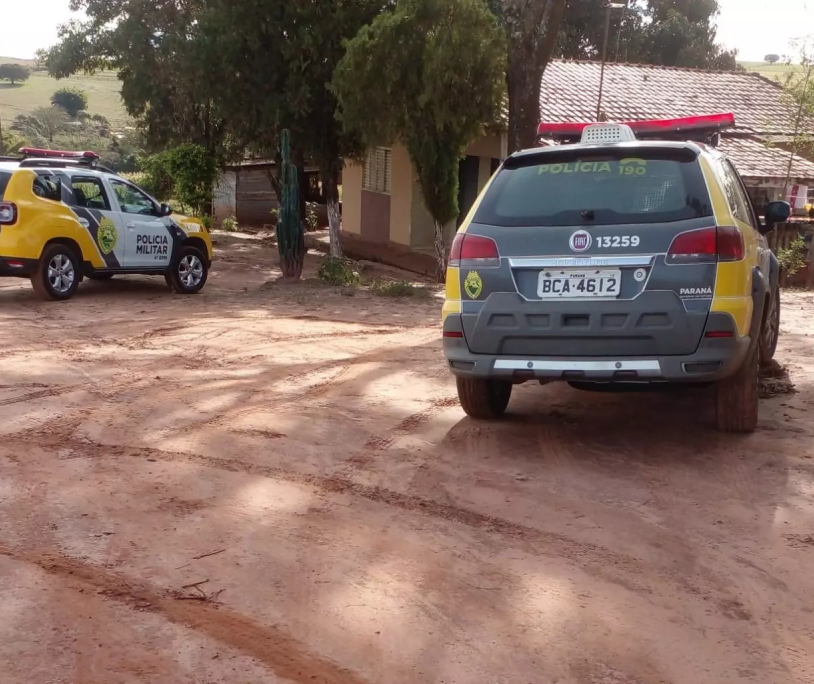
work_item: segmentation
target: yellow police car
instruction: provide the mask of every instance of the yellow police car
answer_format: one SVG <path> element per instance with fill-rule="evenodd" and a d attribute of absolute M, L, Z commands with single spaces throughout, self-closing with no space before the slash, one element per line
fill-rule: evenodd
<path fill-rule="evenodd" d="M 25 148 L 22 159 L 0 161 L 0 276 L 30 278 L 35 291 L 46 299 L 65 300 L 73 296 L 83 278 L 102 280 L 121 274 L 162 275 L 172 290 L 184 294 L 195 294 L 205 286 L 213 257 L 213 247 L 208 231 L 198 220 L 175 215 L 170 207 L 157 201 L 132 183 L 98 164 L 98 155 L 91 152 L 70 152 Z"/>
<path fill-rule="evenodd" d="M 719 130 L 734 125 L 732 114 L 678 120 L 611 124 L 541 124 L 541 135 L 564 142 L 517 153 L 507 159 L 482 193 L 453 242 L 447 275 L 443 323 L 444 349 L 449 369 L 456 377 L 461 406 L 468 415 L 482 419 L 495 419 L 506 411 L 515 384 L 564 381 L 579 389 L 612 391 L 675 384 L 714 384 L 717 398 L 717 426 L 724 432 L 751 432 L 758 422 L 758 365 L 771 359 L 777 347 L 780 316 L 778 265 L 765 236 L 791 213 L 787 202 L 770 203 L 760 221 L 735 167 L 713 144 Z"/>

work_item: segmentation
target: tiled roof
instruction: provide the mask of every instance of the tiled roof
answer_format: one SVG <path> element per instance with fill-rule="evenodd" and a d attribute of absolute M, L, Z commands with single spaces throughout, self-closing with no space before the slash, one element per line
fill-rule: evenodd
<path fill-rule="evenodd" d="M 788 171 L 790 153 L 778 147 L 769 147 L 759 140 L 747 138 L 722 138 L 718 148 L 727 155 L 742 176 L 756 178 L 768 177 L 775 178 L 785 178 Z M 814 163 L 796 156 L 791 174 L 793 180 L 814 180 Z"/>
<path fill-rule="evenodd" d="M 785 133 L 793 130 L 788 110 L 781 102 L 781 87 L 756 73 L 701 70 L 611 63 L 606 64 L 602 108 L 610 121 L 677 117 L 728 112 L 735 114 L 737 128 L 742 131 L 756 133 Z M 541 97 L 541 120 L 548 122 L 577 121 L 595 121 L 601 66 L 599 62 L 587 62 L 555 60 L 548 65 L 543 77 Z"/>

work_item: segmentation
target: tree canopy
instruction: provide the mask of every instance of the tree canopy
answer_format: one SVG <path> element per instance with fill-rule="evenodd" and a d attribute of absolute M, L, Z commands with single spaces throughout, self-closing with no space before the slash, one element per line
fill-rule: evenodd
<path fill-rule="evenodd" d="M 719 12 L 719 0 L 631 0 L 627 9 L 612 9 L 607 59 L 613 61 L 696 68 L 725 69 L 729 70 L 737 68 L 736 53 L 725 49 L 717 43 L 715 21 Z M 568 7 L 558 39 L 555 55 L 573 59 L 596 59 L 601 57 L 605 22 L 605 0 L 568 0 Z"/>
<path fill-rule="evenodd" d="M 337 63 L 345 53 L 343 41 L 351 39 L 383 10 L 389 0 L 321 0 L 317 2 L 292 2 L 288 0 L 209 0 L 200 22 L 201 48 L 205 55 L 206 71 L 218 83 L 217 109 L 241 145 L 264 157 L 277 157 L 280 149 L 280 135 L 283 130 L 290 131 L 292 162 L 302 170 L 306 158 L 318 166 L 328 207 L 332 256 L 341 256 L 338 184 L 344 158 L 362 153 L 358 137 L 346 134 L 337 117 L 337 100 L 329 86 Z"/>
<path fill-rule="evenodd" d="M 510 152 L 533 146 L 535 142 L 537 126 L 539 122 L 541 83 L 544 71 L 552 55 L 565 10 L 566 0 L 487 0 L 489 7 L 505 28 L 508 49 L 507 76 L 509 117 L 508 126 L 508 143 Z"/>
<path fill-rule="evenodd" d="M 19 82 L 23 82 L 29 79 L 31 72 L 29 68 L 23 65 L 7 63 L 0 65 L 0 81 L 4 80 L 9 81 L 13 85 Z"/>
<path fill-rule="evenodd" d="M 459 215 L 457 205 L 459 162 L 467 146 L 500 109 L 505 87 L 505 38 L 494 17 L 481 0 L 398 0 L 394 9 L 380 15 L 347 44 L 347 52 L 335 70 L 334 87 L 342 108 L 341 117 L 348 130 L 358 133 L 369 147 L 401 141 L 406 148 L 415 169 L 425 203 L 435 223 L 440 272 L 446 267 L 446 252 L 443 229 Z"/>
<path fill-rule="evenodd" d="M 88 96 L 82 89 L 66 87 L 58 90 L 51 96 L 51 105 L 60 107 L 66 111 L 71 118 L 76 118 L 80 111 L 87 110 L 88 106 Z"/>

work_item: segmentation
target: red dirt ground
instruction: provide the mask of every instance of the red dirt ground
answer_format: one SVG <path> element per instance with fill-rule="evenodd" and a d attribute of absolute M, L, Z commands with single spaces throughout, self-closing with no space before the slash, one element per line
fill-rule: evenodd
<path fill-rule="evenodd" d="M 786 294 L 780 360 L 789 367 L 799 393 L 764 400 L 759 431 L 745 438 L 715 433 L 708 390 L 672 395 L 594 395 L 558 386 L 518 388 L 506 422 L 482 425 L 463 417 L 440 349 L 438 300 L 389 300 L 312 285 L 262 286 L 274 276 L 271 251 L 255 238 L 221 238 L 221 259 L 204 294 L 193 298 L 171 296 L 161 280 L 130 278 L 83 285 L 76 299 L 63 305 L 39 302 L 26 283 L 0 282 L 0 668 L 2 684 L 264 683 L 331 684 L 783 684 L 814 681 L 814 356 L 814 295 Z"/>

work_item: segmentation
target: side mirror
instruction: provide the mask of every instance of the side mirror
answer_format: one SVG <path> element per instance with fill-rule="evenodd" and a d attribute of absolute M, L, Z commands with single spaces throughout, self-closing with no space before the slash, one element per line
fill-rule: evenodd
<path fill-rule="evenodd" d="M 160 206 L 160 216 L 165 217 L 169 216 L 173 213 L 173 209 L 168 205 L 163 202 Z"/>
<path fill-rule="evenodd" d="M 764 213 L 765 222 L 761 231 L 764 235 L 770 233 L 778 223 L 782 223 L 788 220 L 792 212 L 791 206 L 788 202 L 782 201 L 775 201 L 769 203 L 766 207 Z"/>

